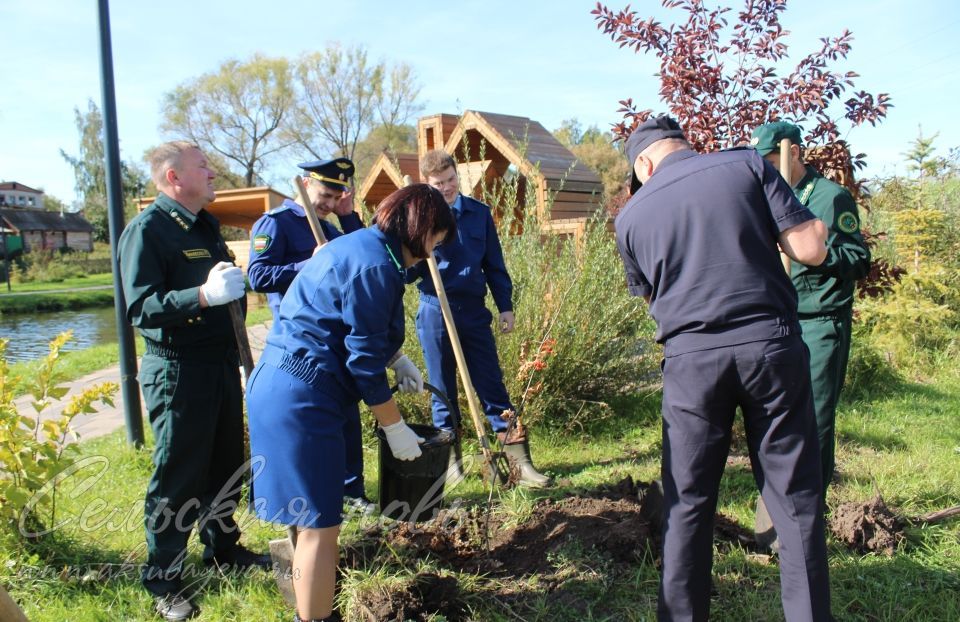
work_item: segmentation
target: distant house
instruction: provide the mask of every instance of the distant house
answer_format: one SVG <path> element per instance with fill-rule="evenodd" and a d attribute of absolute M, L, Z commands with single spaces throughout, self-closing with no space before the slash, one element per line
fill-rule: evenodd
<path fill-rule="evenodd" d="M 67 248 L 89 252 L 93 250 L 93 226 L 79 214 L 53 212 L 34 209 L 0 208 L 0 227 L 6 235 L 18 236 L 22 239 L 23 251 L 28 252 L 35 250 L 52 250 Z"/>
<path fill-rule="evenodd" d="M 0 208 L 7 207 L 14 207 L 28 209 L 43 209 L 43 192 L 17 182 L 0 182 Z"/>

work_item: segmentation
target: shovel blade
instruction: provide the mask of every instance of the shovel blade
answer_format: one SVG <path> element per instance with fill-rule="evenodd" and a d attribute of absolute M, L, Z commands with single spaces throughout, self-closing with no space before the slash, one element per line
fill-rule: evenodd
<path fill-rule="evenodd" d="M 285 602 L 291 607 L 295 607 L 296 603 L 292 580 L 292 574 L 294 547 L 289 537 L 270 541 L 269 548 L 275 579 L 279 590 Z"/>

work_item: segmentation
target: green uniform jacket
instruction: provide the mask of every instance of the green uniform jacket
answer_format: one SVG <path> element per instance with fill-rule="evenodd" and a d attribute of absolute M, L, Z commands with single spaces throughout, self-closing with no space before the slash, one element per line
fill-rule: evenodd
<path fill-rule="evenodd" d="M 794 262 L 791 266 L 791 277 L 798 295 L 798 311 L 801 316 L 829 315 L 851 305 L 856 281 L 869 273 L 871 255 L 860 233 L 860 221 L 857 206 L 849 192 L 841 186 L 823 177 L 812 166 L 806 166 L 807 173 L 794 189 L 799 200 L 824 222 L 829 232 L 827 242 L 828 251 L 826 259 L 821 265 L 813 267 Z"/>
<path fill-rule="evenodd" d="M 161 193 L 156 201 L 131 221 L 121 235 L 118 253 L 126 305 L 126 317 L 148 341 L 179 350 L 235 347 L 235 339 L 227 304 L 200 309 L 199 290 L 214 265 L 221 261 L 233 261 L 219 230 L 219 222 L 204 209 L 195 215 L 171 198 Z"/>

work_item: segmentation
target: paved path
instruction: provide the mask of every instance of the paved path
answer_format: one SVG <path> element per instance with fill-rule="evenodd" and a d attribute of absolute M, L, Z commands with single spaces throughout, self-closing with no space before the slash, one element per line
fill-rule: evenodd
<path fill-rule="evenodd" d="M 93 406 L 98 412 L 91 414 L 81 414 L 74 418 L 73 427 L 80 436 L 80 440 L 86 440 L 107 434 L 125 426 L 124 409 L 121 393 L 118 389 L 113 407 L 97 403 Z M 120 383 L 120 369 L 118 364 L 92 373 L 64 385 L 70 388 L 62 400 L 54 401 L 42 414 L 43 419 L 58 417 L 71 397 L 87 388 L 103 382 L 111 382 Z M 265 323 L 247 327 L 248 337 L 255 360 L 259 357 L 264 345 L 271 320 Z M 33 396 L 22 396 L 14 400 L 20 414 L 31 416 L 36 414 L 32 406 Z M 149 423 L 144 419 L 144 429 L 148 429 Z M 141 395 L 141 411 L 143 411 L 143 400 Z"/>

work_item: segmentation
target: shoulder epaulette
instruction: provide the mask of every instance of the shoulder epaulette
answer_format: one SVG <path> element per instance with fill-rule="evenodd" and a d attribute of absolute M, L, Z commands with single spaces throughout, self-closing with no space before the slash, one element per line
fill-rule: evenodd
<path fill-rule="evenodd" d="M 290 209 L 290 205 L 282 204 L 266 212 L 266 215 L 272 216 L 283 212 Z"/>
<path fill-rule="evenodd" d="M 174 208 L 170 208 L 168 211 L 171 217 L 183 230 L 188 231 L 190 227 L 183 218 L 178 211 Z"/>

